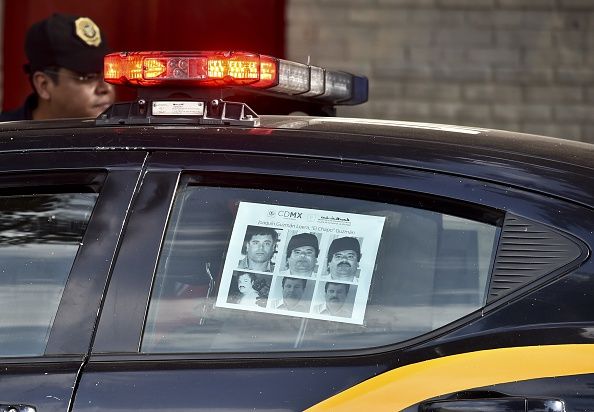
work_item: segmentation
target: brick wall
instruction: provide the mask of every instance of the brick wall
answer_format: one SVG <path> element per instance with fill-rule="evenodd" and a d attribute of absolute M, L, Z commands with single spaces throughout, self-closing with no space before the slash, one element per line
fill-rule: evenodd
<path fill-rule="evenodd" d="M 287 58 L 306 62 L 309 55 L 313 64 L 349 71 L 368 76 L 370 81 L 370 101 L 362 106 L 339 108 L 339 115 L 472 125 L 542 134 L 594 143 L 594 0 L 287 0 Z"/>

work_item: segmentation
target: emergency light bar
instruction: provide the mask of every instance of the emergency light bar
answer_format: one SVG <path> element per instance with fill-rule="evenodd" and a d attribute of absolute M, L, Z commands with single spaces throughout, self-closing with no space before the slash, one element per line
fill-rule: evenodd
<path fill-rule="evenodd" d="M 104 75 L 106 83 L 147 87 L 199 87 L 208 88 L 237 87 L 250 88 L 337 104 L 350 105 L 359 104 L 368 100 L 368 85 L 367 78 L 343 72 L 326 70 L 322 68 L 276 58 L 265 55 L 243 52 L 150 52 L 129 52 L 108 54 L 104 59 Z"/>

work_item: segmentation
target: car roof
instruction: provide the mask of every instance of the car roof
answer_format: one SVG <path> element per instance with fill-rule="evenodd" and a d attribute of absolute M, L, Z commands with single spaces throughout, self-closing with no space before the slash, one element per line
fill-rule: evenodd
<path fill-rule="evenodd" d="M 98 150 L 115 149 L 219 150 L 229 152 L 278 154 L 402 166 L 476 178 L 529 189 L 570 200 L 591 207 L 594 203 L 594 145 L 564 139 L 464 126 L 353 118 L 290 116 L 260 116 L 260 126 L 256 127 L 151 124 L 112 126 L 96 126 L 93 119 L 11 122 L 0 124 L 0 151 L 27 151 L 91 149 Z M 236 136 L 248 134 L 251 138 L 221 138 L 221 136 Z"/>

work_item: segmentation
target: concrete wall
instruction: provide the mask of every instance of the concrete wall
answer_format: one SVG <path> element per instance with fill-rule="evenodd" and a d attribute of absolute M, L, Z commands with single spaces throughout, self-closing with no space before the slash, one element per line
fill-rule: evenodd
<path fill-rule="evenodd" d="M 339 109 L 339 115 L 472 125 L 542 134 L 594 143 L 594 0 L 287 0 L 287 58 L 305 62 L 310 55 L 312 64 L 368 75 L 370 82 L 370 100 L 364 105 Z"/>

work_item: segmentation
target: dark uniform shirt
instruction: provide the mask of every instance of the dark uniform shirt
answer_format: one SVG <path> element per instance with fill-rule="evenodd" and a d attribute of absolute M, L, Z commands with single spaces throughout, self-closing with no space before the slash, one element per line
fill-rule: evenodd
<path fill-rule="evenodd" d="M 37 95 L 32 92 L 26 99 L 22 106 L 14 110 L 0 113 L 0 122 L 10 121 L 27 120 L 33 120 L 33 111 L 37 106 Z"/>

